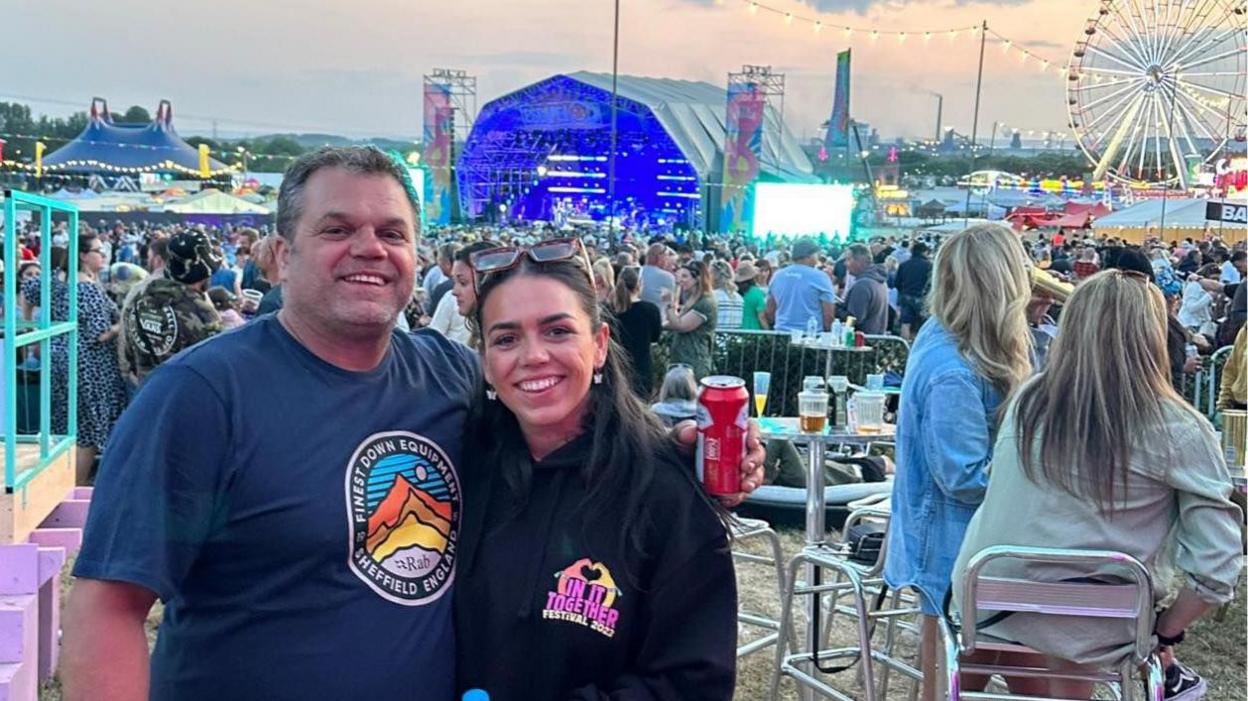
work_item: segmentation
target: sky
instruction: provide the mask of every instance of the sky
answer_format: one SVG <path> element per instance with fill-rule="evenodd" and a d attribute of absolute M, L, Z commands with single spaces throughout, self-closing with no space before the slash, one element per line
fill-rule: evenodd
<path fill-rule="evenodd" d="M 282 131 L 327 132 L 353 136 L 415 137 L 421 132 L 421 76 L 436 67 L 464 69 L 478 77 L 478 105 L 559 72 L 611 70 L 613 3 L 609 0 L 219 0 L 209 3 L 153 2 L 149 0 L 7 0 L 2 62 L 10 68 L 0 86 L 0 100 L 28 102 L 36 112 L 59 115 L 86 109 L 92 96 L 105 97 L 114 111 L 139 103 L 153 112 L 160 98 L 173 101 L 175 124 L 183 134 L 210 133 L 214 119 L 222 135 L 262 134 Z M 781 12 L 751 11 L 743 0 L 621 0 L 619 70 L 623 74 L 703 80 L 722 86 L 744 64 L 768 65 L 786 75 L 785 120 L 798 137 L 815 135 L 831 110 L 836 52 L 852 47 L 854 67 L 850 114 L 888 136 L 932 136 L 936 123 L 936 92 L 944 95 L 944 124 L 970 133 L 979 40 L 965 29 L 950 40 L 949 28 L 968 28 L 986 20 L 992 30 L 1058 65 L 1065 61 L 1097 3 L 1093 0 L 759 0 Z M 1064 130 L 1067 121 L 1063 77 L 990 40 L 985 53 L 980 132 L 996 121 L 1023 130 Z M 869 37 L 871 28 L 908 32 L 904 42 L 896 36 Z M 861 28 L 849 36 L 831 24 Z M 926 30 L 943 30 L 925 42 Z"/>

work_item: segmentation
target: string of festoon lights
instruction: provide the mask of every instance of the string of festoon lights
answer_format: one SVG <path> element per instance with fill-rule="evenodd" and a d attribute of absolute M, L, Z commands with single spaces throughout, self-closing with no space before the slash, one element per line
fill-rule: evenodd
<path fill-rule="evenodd" d="M 906 30 L 887 27 L 875 27 L 857 26 L 826 22 L 819 18 L 795 13 L 789 10 L 753 0 L 716 0 L 716 5 L 741 4 L 749 15 L 777 18 L 786 25 L 808 27 L 816 34 L 827 34 L 851 41 L 864 38 L 870 42 L 889 41 L 925 46 L 938 44 L 935 40 L 942 38 L 947 42 L 963 37 L 979 37 L 984 28 L 982 24 L 934 29 Z M 1002 52 L 1008 55 L 1017 56 L 1020 65 L 1034 66 L 1041 73 L 1051 72 L 1066 81 L 1070 68 L 1069 62 L 1054 61 L 1025 48 L 1018 43 L 988 27 L 986 39 L 999 45 Z"/>

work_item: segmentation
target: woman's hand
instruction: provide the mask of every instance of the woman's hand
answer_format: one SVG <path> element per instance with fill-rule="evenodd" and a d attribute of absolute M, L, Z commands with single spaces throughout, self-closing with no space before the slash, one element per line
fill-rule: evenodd
<path fill-rule="evenodd" d="M 740 467 L 741 473 L 741 492 L 733 495 L 719 495 L 718 499 L 726 508 L 734 508 L 743 502 L 745 498 L 763 483 L 764 477 L 765 448 L 761 440 L 761 433 L 758 423 L 755 419 L 748 419 L 746 447 Z M 697 423 L 691 420 L 679 422 L 672 430 L 680 446 L 689 456 L 693 456 L 697 438 Z"/>

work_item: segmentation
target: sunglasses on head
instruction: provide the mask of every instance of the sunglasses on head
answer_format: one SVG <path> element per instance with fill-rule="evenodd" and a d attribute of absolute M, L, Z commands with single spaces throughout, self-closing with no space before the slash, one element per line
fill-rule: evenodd
<path fill-rule="evenodd" d="M 1152 281 L 1149 276 L 1140 271 L 1127 269 L 1114 269 L 1113 272 L 1120 277 L 1124 277 L 1148 283 Z"/>
<path fill-rule="evenodd" d="M 527 246 L 504 246 L 476 252 L 470 255 L 470 265 L 474 271 L 474 284 L 479 292 L 480 280 L 484 275 L 508 270 L 517 266 L 525 254 L 535 263 L 550 263 L 576 259 L 579 255 L 584 271 L 596 293 L 597 287 L 594 281 L 587 252 L 582 241 L 578 238 L 559 238 L 546 240 Z"/>

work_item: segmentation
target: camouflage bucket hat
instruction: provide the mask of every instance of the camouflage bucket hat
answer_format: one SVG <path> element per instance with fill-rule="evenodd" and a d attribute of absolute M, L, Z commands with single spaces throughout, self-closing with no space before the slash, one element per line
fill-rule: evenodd
<path fill-rule="evenodd" d="M 209 278 L 221 265 L 222 259 L 214 250 L 209 237 L 204 233 L 197 231 L 187 231 L 176 235 L 169 241 L 167 269 L 172 278 L 186 284 L 193 284 Z"/>

